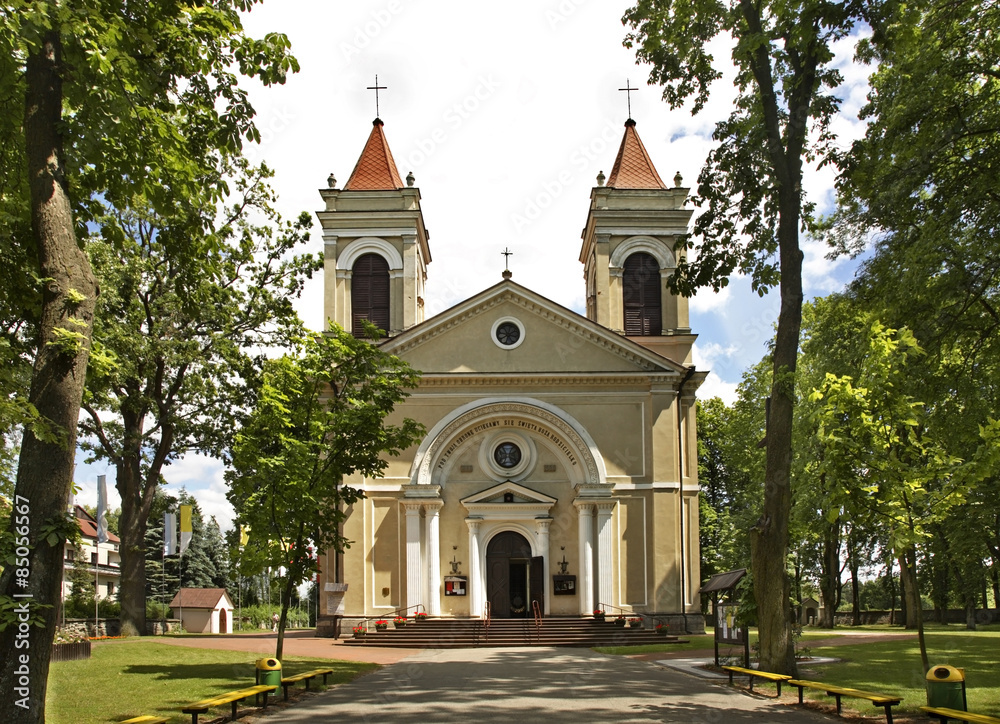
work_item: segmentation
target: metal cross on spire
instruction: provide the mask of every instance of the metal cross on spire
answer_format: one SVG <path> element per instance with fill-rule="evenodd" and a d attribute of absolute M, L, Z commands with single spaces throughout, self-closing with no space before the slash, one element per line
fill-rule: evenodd
<path fill-rule="evenodd" d="M 509 256 L 514 254 L 509 250 L 506 246 L 504 250 L 500 254 L 505 256 L 505 271 L 509 270 Z"/>
<path fill-rule="evenodd" d="M 376 107 L 376 118 L 380 117 L 379 110 L 379 98 L 378 91 L 386 89 L 388 88 L 384 86 L 379 86 L 378 81 L 378 77 L 376 73 L 375 78 L 375 85 L 365 89 L 373 90 L 375 91 Z"/>
<path fill-rule="evenodd" d="M 625 91 L 627 94 L 628 112 L 628 116 L 631 120 L 631 116 L 630 95 L 631 91 L 636 91 L 639 89 L 630 87 L 630 83 L 628 79 L 627 79 L 625 88 L 617 89 L 620 91 Z"/>

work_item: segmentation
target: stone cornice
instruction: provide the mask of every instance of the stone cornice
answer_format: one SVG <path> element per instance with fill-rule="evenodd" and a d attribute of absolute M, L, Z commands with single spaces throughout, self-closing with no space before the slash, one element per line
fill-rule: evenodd
<path fill-rule="evenodd" d="M 627 373 L 478 373 L 424 373 L 420 380 L 420 387 L 515 386 L 537 385 L 554 386 L 595 386 L 642 387 L 644 392 L 651 384 L 658 390 L 664 388 L 673 390 L 679 381 L 678 374 L 657 372 L 644 374 Z"/>

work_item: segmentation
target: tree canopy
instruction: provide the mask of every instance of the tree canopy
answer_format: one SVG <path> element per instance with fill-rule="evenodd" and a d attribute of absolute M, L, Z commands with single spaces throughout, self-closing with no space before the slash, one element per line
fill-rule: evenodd
<path fill-rule="evenodd" d="M 332 550 L 341 551 L 351 543 L 343 537 L 341 524 L 346 517 L 346 508 L 364 497 L 361 490 L 343 485 L 344 477 L 355 474 L 376 478 L 387 466 L 386 456 L 394 456 L 420 439 L 424 427 L 409 418 L 390 422 L 394 408 L 418 382 L 419 374 L 396 357 L 386 354 L 369 341 L 356 338 L 335 324 L 328 333 L 302 337 L 293 353 L 264 363 L 255 407 L 236 435 L 228 460 L 229 499 L 236 512 L 235 524 L 250 536 L 237 557 L 242 575 L 252 575 L 267 569 L 283 569 L 282 611 L 275 657 L 281 658 L 285 620 L 294 589 L 315 574 L 317 554 Z"/>
<path fill-rule="evenodd" d="M 89 357 L 99 287 L 85 252 L 86 227 L 109 208 L 127 209 L 138 196 L 157 214 L 168 216 L 191 206 L 202 208 L 223 198 L 229 189 L 217 172 L 219 159 L 237 154 L 244 140 L 260 138 L 253 124 L 254 111 L 238 81 L 241 73 L 271 85 L 298 68 L 283 35 L 275 33 L 258 40 L 243 35 L 240 14 L 255 4 L 252 0 L 223 0 L 209 4 L 79 2 L 37 3 L 15 0 L 0 7 L 0 139 L 3 185 L 0 241 L 4 262 L 12 260 L 11 274 L 31 269 L 26 282 L 10 287 L 23 296 L 0 304 L 5 334 L 22 346 L 0 351 L 16 355 L 18 375 L 1 378 L 3 400 L 42 424 L 27 424 L 21 438 L 15 494 L 31 501 L 31 573 L 26 590 L 16 587 L 12 569 L 0 575 L 0 596 L 30 592 L 35 618 L 30 665 L 31 699 L 5 698 L 0 705 L 0 719 L 17 724 L 44 720 L 46 681 L 60 587 L 62 543 L 74 524 L 65 516 L 76 449 L 76 429 Z M 204 248 L 215 243 L 210 233 L 173 239 L 181 249 Z M 7 656 L 0 665 L 0 687 L 13 692 L 15 659 Z M 0 648 L 13 651 L 13 627 L 0 620 Z M 26 309 L 24 326 L 9 322 L 8 304 Z M 27 395 L 23 386 L 25 360 L 34 358 Z M 6 447 L 10 425 L 0 420 Z"/>

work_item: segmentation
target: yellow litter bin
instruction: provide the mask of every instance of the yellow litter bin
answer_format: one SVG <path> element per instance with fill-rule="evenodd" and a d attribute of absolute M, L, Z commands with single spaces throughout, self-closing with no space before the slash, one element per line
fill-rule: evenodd
<path fill-rule="evenodd" d="M 928 706 L 935 707 L 943 707 L 963 711 L 967 710 L 964 670 L 945 664 L 930 667 L 926 675 L 926 682 Z"/>
<path fill-rule="evenodd" d="M 282 666 L 280 661 L 274 658 L 263 658 L 256 661 L 256 684 L 280 686 L 282 675 Z"/>

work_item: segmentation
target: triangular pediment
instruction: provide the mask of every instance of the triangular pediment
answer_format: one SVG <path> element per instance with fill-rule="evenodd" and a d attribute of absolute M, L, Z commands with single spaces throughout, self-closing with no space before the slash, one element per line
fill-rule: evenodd
<path fill-rule="evenodd" d="M 464 498 L 460 502 L 467 507 L 471 505 L 498 504 L 529 504 L 550 506 L 556 503 L 557 499 L 513 482 L 506 481 L 499 484 Z"/>
<path fill-rule="evenodd" d="M 612 374 L 652 374 L 678 376 L 687 371 L 683 364 L 660 355 L 510 280 L 506 280 L 383 343 L 383 349 L 400 357 L 425 374 L 557 374 L 561 375 Z M 519 326 L 520 341 L 515 346 L 506 348 L 495 341 L 498 324 L 508 319 Z"/>

